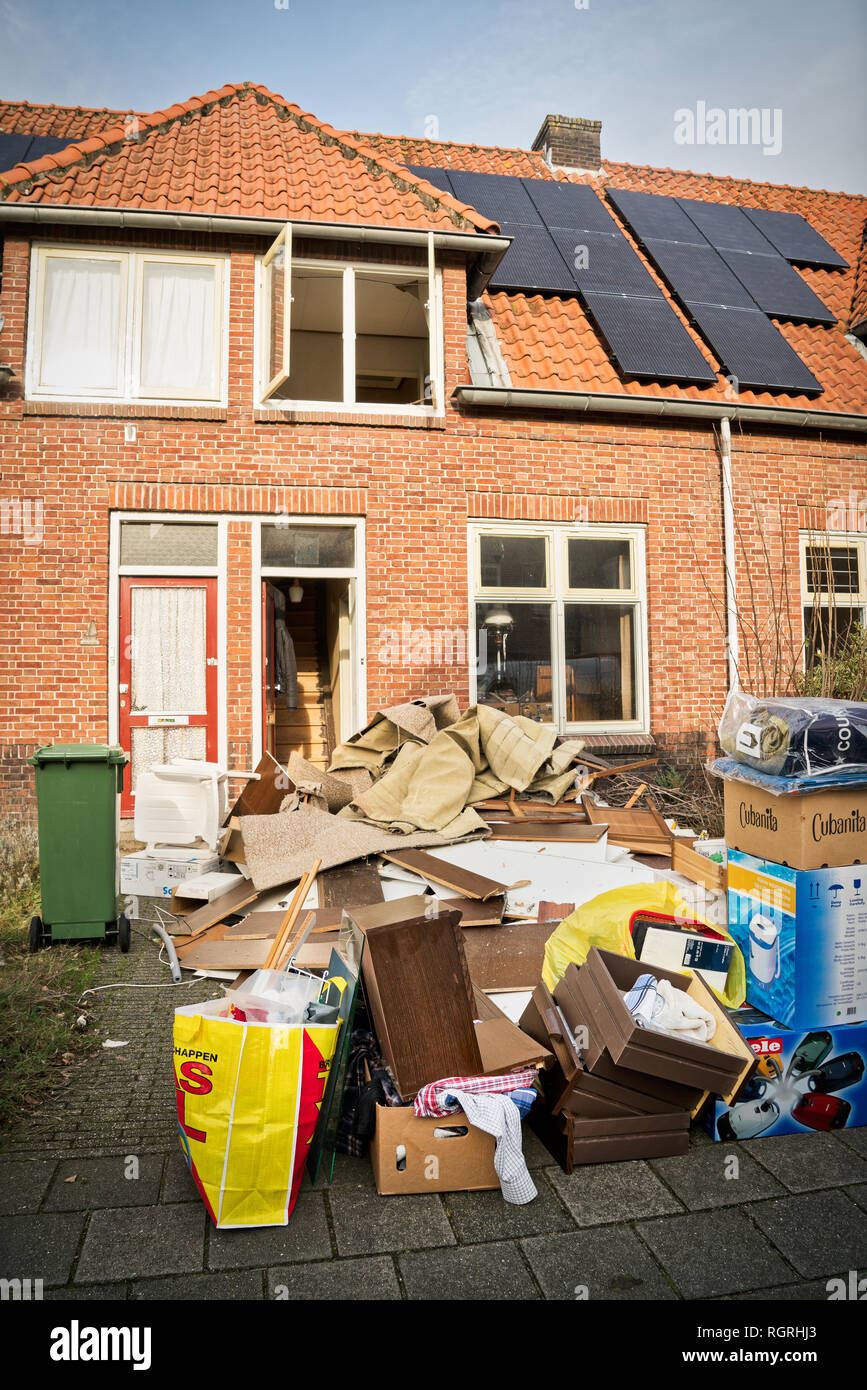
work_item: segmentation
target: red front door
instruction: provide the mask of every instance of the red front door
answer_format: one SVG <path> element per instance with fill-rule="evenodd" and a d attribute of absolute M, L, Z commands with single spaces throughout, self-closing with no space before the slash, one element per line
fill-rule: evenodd
<path fill-rule="evenodd" d="M 218 688 L 217 651 L 217 578 L 140 578 L 120 578 L 119 741 L 131 759 L 130 773 L 125 779 L 120 813 L 125 817 L 133 815 L 135 780 L 153 764 L 168 762 L 176 755 L 216 762 L 218 746 L 217 713 Z"/>

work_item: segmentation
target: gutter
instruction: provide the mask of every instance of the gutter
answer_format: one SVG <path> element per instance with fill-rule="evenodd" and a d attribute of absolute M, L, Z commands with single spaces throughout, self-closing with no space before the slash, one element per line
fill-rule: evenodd
<path fill-rule="evenodd" d="M 809 428 L 867 433 L 867 415 L 752 405 L 719 404 L 680 399 L 611 394 L 592 392 L 553 391 L 517 388 L 513 389 L 464 385 L 456 388 L 451 396 L 454 401 L 467 406 L 554 411 L 579 414 L 596 412 L 615 415 L 634 415 L 679 418 L 780 425 L 792 428 Z"/>
<path fill-rule="evenodd" d="M 69 225 L 99 226 L 269 237 L 276 237 L 291 219 L 251 218 L 236 216 L 110 208 L 84 208 L 75 206 L 0 202 L 0 222 L 23 222 L 46 226 Z M 432 233 L 410 229 L 306 222 L 292 222 L 294 234 L 315 239 L 360 241 L 364 243 L 386 243 L 416 244 L 426 248 L 432 234 L 434 246 L 476 253 L 468 272 L 469 298 L 478 297 L 512 243 L 509 237 L 470 233 L 436 231 Z"/>

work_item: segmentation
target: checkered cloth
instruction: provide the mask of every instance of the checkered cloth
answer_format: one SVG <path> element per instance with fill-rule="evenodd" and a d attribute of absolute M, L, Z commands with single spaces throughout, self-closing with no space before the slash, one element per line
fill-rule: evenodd
<path fill-rule="evenodd" d="M 494 1136 L 496 1140 L 494 1167 L 499 1179 L 504 1199 L 511 1204 L 522 1205 L 531 1202 L 538 1193 L 523 1156 L 520 1112 L 508 1094 L 484 1092 L 472 1093 L 457 1089 L 447 1095 L 455 1099 L 471 1124 Z"/>
<path fill-rule="evenodd" d="M 460 1108 L 459 1104 L 447 1098 L 449 1092 L 458 1091 L 469 1093 L 503 1093 L 531 1087 L 536 1078 L 536 1070 L 528 1068 L 505 1075 L 472 1077 L 452 1077 L 427 1084 L 417 1095 L 414 1104 L 414 1112 L 417 1117 L 439 1118 L 455 1112 Z"/>

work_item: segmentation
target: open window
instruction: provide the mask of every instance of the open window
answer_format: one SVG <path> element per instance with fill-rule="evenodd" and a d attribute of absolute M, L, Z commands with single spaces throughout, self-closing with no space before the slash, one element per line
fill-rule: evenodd
<path fill-rule="evenodd" d="M 441 395 L 437 390 L 439 343 L 438 285 L 432 266 L 402 269 L 291 259 L 291 229 L 283 230 L 262 261 L 262 400 L 267 402 L 409 411 L 434 409 Z"/>

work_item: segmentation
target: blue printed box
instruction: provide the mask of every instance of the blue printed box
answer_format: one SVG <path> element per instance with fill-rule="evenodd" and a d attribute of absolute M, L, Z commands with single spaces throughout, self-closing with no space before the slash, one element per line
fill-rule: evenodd
<path fill-rule="evenodd" d="M 789 1027 L 814 1028 L 867 1021 L 867 866 L 861 864 L 845 867 L 799 870 L 731 849 L 728 856 L 728 929 L 745 956 L 748 1003 Z"/>

